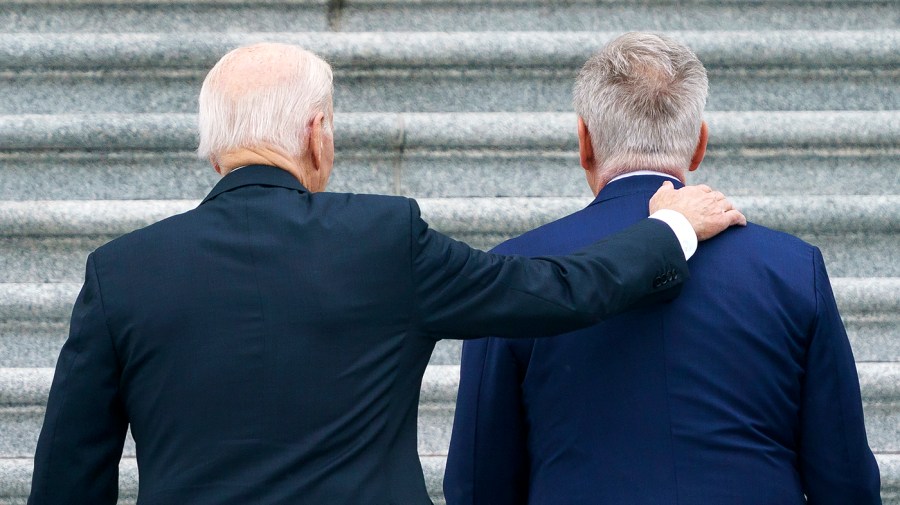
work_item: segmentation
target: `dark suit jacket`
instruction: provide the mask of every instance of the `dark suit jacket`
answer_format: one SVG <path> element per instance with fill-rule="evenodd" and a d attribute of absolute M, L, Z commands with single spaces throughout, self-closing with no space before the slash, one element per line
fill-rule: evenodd
<path fill-rule="evenodd" d="M 730 230 L 702 244 L 690 262 L 692 279 L 675 302 L 627 312 L 588 329 L 541 341 L 492 338 L 465 342 L 456 415 L 444 485 L 448 505 L 588 504 L 593 505 L 787 505 L 807 503 L 818 505 L 868 505 L 880 503 L 878 469 L 867 443 L 855 364 L 819 250 L 789 235 L 752 225 Z M 589 207 L 499 246 L 497 253 L 526 255 L 563 254 L 624 228 L 647 215 L 647 201 L 665 178 L 654 176 L 635 176 L 610 183 Z"/>
<path fill-rule="evenodd" d="M 417 452 L 416 419 L 421 379 L 436 340 L 446 336 L 501 334 L 533 336 L 581 328 L 630 305 L 674 297 L 687 273 L 682 251 L 672 231 L 660 221 L 646 220 L 624 234 L 572 257 L 531 260 L 488 255 L 428 229 L 412 199 L 382 196 L 307 192 L 289 173 L 273 167 L 250 166 L 226 176 L 198 208 L 122 237 L 98 249 L 88 258 L 85 284 L 74 308 L 69 337 L 60 354 L 36 455 L 30 505 L 102 505 L 116 502 L 118 464 L 129 424 L 136 443 L 141 505 L 204 504 L 430 504 Z M 672 271 L 677 279 L 663 286 L 653 286 Z"/>

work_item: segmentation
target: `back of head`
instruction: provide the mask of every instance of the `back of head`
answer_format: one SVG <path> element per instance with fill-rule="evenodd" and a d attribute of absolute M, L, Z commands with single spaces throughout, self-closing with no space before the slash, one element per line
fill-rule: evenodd
<path fill-rule="evenodd" d="M 274 148 L 294 157 L 306 151 L 307 128 L 317 113 L 322 112 L 329 119 L 332 105 L 333 76 L 330 66 L 316 55 L 299 47 L 285 44 L 263 43 L 236 49 L 223 56 L 207 75 L 199 95 L 199 125 L 200 139 L 198 155 L 201 159 L 210 159 L 214 162 L 221 155 L 232 151 L 261 147 Z"/>
<path fill-rule="evenodd" d="M 706 70 L 693 52 L 682 44 L 664 36 L 631 31 L 613 40 L 586 62 L 577 78 L 574 93 L 574 109 L 588 127 L 599 170 L 613 176 L 635 170 L 646 169 L 681 173 L 688 168 L 697 145 L 708 89 Z"/>

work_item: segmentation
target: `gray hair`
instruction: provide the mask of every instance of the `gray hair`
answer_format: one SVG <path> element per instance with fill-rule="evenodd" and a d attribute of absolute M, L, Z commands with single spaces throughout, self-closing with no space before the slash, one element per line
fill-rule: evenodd
<path fill-rule="evenodd" d="M 639 169 L 674 170 L 681 172 L 687 169 L 697 146 L 704 108 L 708 92 L 708 80 L 705 68 L 693 52 L 681 43 L 664 36 L 631 31 L 613 40 L 586 62 L 577 78 L 574 90 L 574 109 L 588 127 L 599 169 L 613 176 Z"/>
<path fill-rule="evenodd" d="M 297 46 L 273 44 L 286 52 L 287 57 L 279 63 L 286 78 L 263 80 L 264 84 L 249 86 L 237 92 L 227 89 L 228 69 L 238 52 L 247 48 L 238 48 L 223 56 L 205 78 L 199 97 L 199 145 L 197 153 L 201 159 L 215 159 L 220 155 L 236 149 L 257 147 L 263 145 L 280 149 L 291 155 L 303 154 L 307 148 L 307 131 L 310 121 L 320 112 L 324 113 L 326 133 L 331 133 L 330 117 L 333 89 L 333 75 L 330 66 L 318 56 Z"/>

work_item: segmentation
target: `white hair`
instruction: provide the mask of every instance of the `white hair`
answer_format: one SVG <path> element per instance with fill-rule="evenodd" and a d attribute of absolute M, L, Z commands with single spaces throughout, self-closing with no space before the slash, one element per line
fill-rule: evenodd
<path fill-rule="evenodd" d="M 574 89 L 574 109 L 588 127 L 599 170 L 613 177 L 633 170 L 648 169 L 681 173 L 688 168 L 698 143 L 703 113 L 708 91 L 708 80 L 705 68 L 693 52 L 682 44 L 664 36 L 631 31 L 613 40 L 588 60 L 578 76 Z"/>
<path fill-rule="evenodd" d="M 237 53 L 247 48 L 238 48 L 223 56 L 206 76 L 199 95 L 199 145 L 197 153 L 201 159 L 216 159 L 224 153 L 238 149 L 266 146 L 280 149 L 293 156 L 306 152 L 309 122 L 320 112 L 325 114 L 325 133 L 331 133 L 330 117 L 332 104 L 333 76 L 330 66 L 316 55 L 299 47 L 280 44 L 265 44 L 277 47 L 285 56 L 275 71 L 285 78 L 258 79 L 237 91 L 228 86 L 235 77 L 228 75 L 228 67 L 234 62 Z"/>

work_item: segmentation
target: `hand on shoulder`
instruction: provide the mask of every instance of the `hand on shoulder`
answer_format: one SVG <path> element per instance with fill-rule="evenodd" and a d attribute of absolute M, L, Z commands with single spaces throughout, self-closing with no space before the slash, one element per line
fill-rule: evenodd
<path fill-rule="evenodd" d="M 649 206 L 650 214 L 662 209 L 669 209 L 679 212 L 687 218 L 701 242 L 720 233 L 729 227 L 734 225 L 745 226 L 747 222 L 746 217 L 720 192 L 714 191 L 707 185 L 686 186 L 676 190 L 671 182 L 666 181 L 651 199 Z"/>

